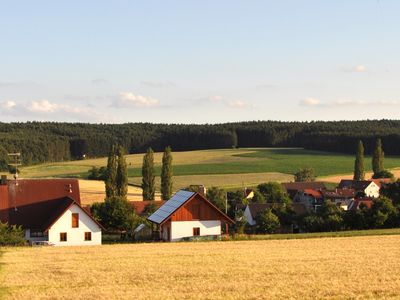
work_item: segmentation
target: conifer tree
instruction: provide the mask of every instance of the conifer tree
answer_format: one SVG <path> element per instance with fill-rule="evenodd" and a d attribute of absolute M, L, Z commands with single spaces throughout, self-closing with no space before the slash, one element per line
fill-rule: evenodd
<path fill-rule="evenodd" d="M 146 153 L 143 158 L 142 173 L 142 190 L 143 200 L 154 200 L 155 189 L 154 160 L 153 150 L 149 147 Z"/>
<path fill-rule="evenodd" d="M 356 180 L 363 180 L 365 179 L 364 160 L 364 147 L 362 141 L 360 140 L 358 144 L 358 146 L 355 160 L 354 171 L 354 175 L 353 179 Z"/>
<path fill-rule="evenodd" d="M 375 175 L 380 173 L 385 170 L 384 169 L 383 165 L 384 159 L 384 152 L 383 152 L 381 139 L 377 139 L 376 141 L 375 148 L 373 154 L 372 161 L 372 165 L 373 171 Z"/>
<path fill-rule="evenodd" d="M 124 154 L 124 149 L 120 146 L 118 146 L 116 152 L 117 161 L 116 180 L 116 195 L 125 199 L 128 191 L 128 177 L 127 166 Z"/>
<path fill-rule="evenodd" d="M 107 164 L 106 176 L 105 181 L 106 197 L 108 198 L 113 197 L 117 195 L 116 187 L 117 169 L 116 145 L 113 145 L 109 153 Z"/>
<path fill-rule="evenodd" d="M 161 192 L 162 198 L 163 200 L 167 200 L 171 198 L 172 191 L 173 179 L 172 160 L 173 160 L 171 152 L 171 148 L 169 146 L 165 148 L 165 149 L 162 160 L 161 181 Z"/>

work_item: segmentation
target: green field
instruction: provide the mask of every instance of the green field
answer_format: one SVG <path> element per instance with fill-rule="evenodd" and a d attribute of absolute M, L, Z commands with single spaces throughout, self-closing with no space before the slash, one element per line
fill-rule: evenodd
<path fill-rule="evenodd" d="M 255 184 L 269 180 L 285 181 L 292 179 L 292 174 L 302 167 L 313 167 L 317 176 L 324 176 L 353 173 L 354 156 L 350 155 L 308 150 L 297 148 L 250 148 L 248 149 L 229 149 L 174 152 L 174 175 L 179 187 L 191 184 L 203 184 L 205 180 L 208 186 L 210 176 L 214 176 L 211 185 L 231 187 Z M 72 161 L 31 166 L 22 168 L 21 177 L 72 177 L 85 178 L 89 169 L 93 166 L 106 166 L 106 158 L 97 158 L 78 161 Z M 131 183 L 140 184 L 141 167 L 143 154 L 127 155 L 128 170 Z M 389 169 L 400 167 L 400 157 L 385 157 L 385 167 Z M 156 175 L 160 174 L 162 153 L 155 153 Z M 371 169 L 371 157 L 365 157 L 366 171 Z M 232 174 L 240 175 L 234 179 Z M 246 179 L 252 175 L 252 180 Z"/>

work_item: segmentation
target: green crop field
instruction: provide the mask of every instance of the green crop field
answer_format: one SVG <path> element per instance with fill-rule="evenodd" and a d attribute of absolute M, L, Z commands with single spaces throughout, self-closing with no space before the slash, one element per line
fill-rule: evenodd
<path fill-rule="evenodd" d="M 350 155 L 308 150 L 297 148 L 250 148 L 248 149 L 228 149 L 173 152 L 174 173 L 177 187 L 182 187 L 191 184 L 203 184 L 230 187 L 252 185 L 271 180 L 282 181 L 291 180 L 294 172 L 302 167 L 313 167 L 317 176 L 326 176 L 353 173 L 354 156 Z M 22 168 L 21 177 L 72 177 L 85 178 L 92 166 L 100 167 L 106 165 L 106 158 L 93 159 L 36 165 Z M 140 184 L 141 167 L 143 154 L 127 155 L 128 170 L 131 183 Z M 400 157 L 385 157 L 385 167 L 389 169 L 400 167 Z M 160 174 L 162 153 L 155 153 L 156 175 Z M 371 157 L 365 157 L 367 171 L 371 169 Z"/>

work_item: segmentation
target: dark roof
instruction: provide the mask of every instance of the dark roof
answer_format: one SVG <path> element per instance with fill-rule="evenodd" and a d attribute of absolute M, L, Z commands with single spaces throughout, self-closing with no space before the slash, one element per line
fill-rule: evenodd
<path fill-rule="evenodd" d="M 352 188 L 358 191 L 362 190 L 362 191 L 366 189 L 373 181 L 371 180 L 364 180 L 360 181 L 354 180 L 349 180 L 343 179 L 339 184 L 338 188 Z"/>
<path fill-rule="evenodd" d="M 102 225 L 97 222 L 92 216 L 75 201 L 71 198 L 67 197 L 62 198 L 54 199 L 26 205 L 18 206 L 17 209 L 11 208 L 9 210 L 9 224 L 21 226 L 26 229 L 33 229 L 38 230 L 45 231 L 49 230 L 52 225 L 63 215 L 68 208 L 74 204 L 78 205 L 92 220 L 100 226 L 100 228 L 104 229 Z"/>
<path fill-rule="evenodd" d="M 235 222 L 221 211 L 212 203 L 199 193 L 192 192 L 183 190 L 179 190 L 178 192 L 173 195 L 171 199 L 165 202 L 160 208 L 147 218 L 150 221 L 157 224 L 161 224 L 170 219 L 171 215 L 188 202 L 193 199 L 197 196 L 201 198 L 202 200 L 206 202 L 216 211 L 228 222 L 233 224 Z"/>
<path fill-rule="evenodd" d="M 302 191 L 306 189 L 312 189 L 317 190 L 326 189 L 326 187 L 324 183 L 322 182 L 285 182 L 287 183 L 282 183 L 282 185 L 288 192 L 291 191 Z"/>
<path fill-rule="evenodd" d="M 254 220 L 260 212 L 261 213 L 268 209 L 278 209 L 284 206 L 286 204 L 282 203 L 249 203 L 248 205 L 251 216 L 252 216 Z M 307 210 L 303 203 L 292 203 L 291 206 L 296 215 L 302 215 L 307 213 Z"/>
<path fill-rule="evenodd" d="M 353 198 L 356 196 L 356 192 L 354 189 L 350 188 L 336 188 L 338 189 L 330 190 L 325 190 L 321 191 L 322 194 L 324 198 L 329 198 L 327 199 L 334 198 L 338 199 L 341 198 Z"/>
<path fill-rule="evenodd" d="M 15 206 L 26 205 L 35 203 L 64 197 L 68 197 L 74 199 L 77 203 L 81 204 L 80 198 L 79 183 L 77 179 L 21 179 L 17 180 L 7 180 L 8 192 L 8 204 L 10 208 Z"/>

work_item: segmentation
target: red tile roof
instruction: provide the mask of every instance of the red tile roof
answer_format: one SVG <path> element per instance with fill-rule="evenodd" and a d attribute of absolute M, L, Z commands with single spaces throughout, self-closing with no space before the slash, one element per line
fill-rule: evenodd
<path fill-rule="evenodd" d="M 322 194 L 320 190 L 308 189 L 304 189 L 303 193 L 304 192 L 306 194 L 313 196 L 315 198 L 322 198 Z"/>
<path fill-rule="evenodd" d="M 348 188 L 343 188 L 345 189 L 337 188 L 339 189 L 330 190 L 326 190 L 322 191 L 324 198 L 329 198 L 327 199 L 334 198 L 354 198 L 356 194 L 356 192 L 354 189 Z"/>
<path fill-rule="evenodd" d="M 355 199 L 350 206 L 349 209 L 352 210 L 360 209 L 361 204 L 362 205 L 365 205 L 368 209 L 372 208 L 373 204 L 373 200 L 371 199 Z"/>
<path fill-rule="evenodd" d="M 143 215 L 146 208 L 147 207 L 152 204 L 155 204 L 157 209 L 167 201 L 129 201 L 130 205 L 134 208 L 136 214 L 139 215 Z"/>

